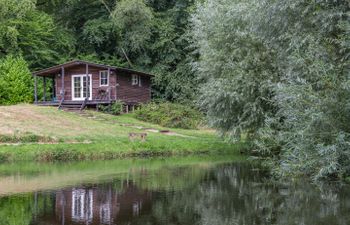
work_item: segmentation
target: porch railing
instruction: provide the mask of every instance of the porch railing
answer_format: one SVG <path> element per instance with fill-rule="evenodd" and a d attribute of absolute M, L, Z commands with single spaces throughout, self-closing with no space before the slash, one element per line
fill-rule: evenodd
<path fill-rule="evenodd" d="M 106 88 L 108 89 L 99 89 L 97 95 L 93 100 L 102 101 L 100 100 L 104 100 L 111 101 L 112 100 L 111 95 L 111 87 Z"/>
<path fill-rule="evenodd" d="M 65 90 L 61 90 L 61 98 L 58 108 L 59 110 L 61 108 L 64 101 L 65 95 Z"/>

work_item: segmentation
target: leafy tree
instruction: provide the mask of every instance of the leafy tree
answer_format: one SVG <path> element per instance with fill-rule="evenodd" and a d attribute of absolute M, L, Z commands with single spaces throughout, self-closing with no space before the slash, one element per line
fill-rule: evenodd
<path fill-rule="evenodd" d="M 202 89 L 200 103 L 207 109 L 210 123 L 231 137 L 237 137 L 241 132 L 254 134 L 256 147 L 259 153 L 272 159 L 271 164 L 279 175 L 306 174 L 316 179 L 327 178 L 341 178 L 350 175 L 350 159 L 349 142 L 350 122 L 348 102 L 349 97 L 349 20 L 348 16 L 349 6 L 346 1 L 316 1 L 296 0 L 259 1 L 227 0 L 213 1 L 209 0 L 199 7 L 193 18 L 193 32 L 200 56 L 198 63 L 194 65 L 200 75 L 206 82 Z"/>
<path fill-rule="evenodd" d="M 48 15 L 35 9 L 35 1 L 31 0 L 22 0 L 18 1 L 10 0 L 6 0 L 0 2 L 0 57 L 10 54 L 17 55 L 23 55 L 24 59 L 28 62 L 32 69 L 42 68 L 56 63 L 61 60 L 65 60 L 72 48 L 73 42 L 70 35 L 64 30 L 55 24 L 52 18 Z"/>
<path fill-rule="evenodd" d="M 114 23 L 119 29 L 121 37 L 121 47 L 127 51 L 127 53 L 140 53 L 145 47 L 150 39 L 151 33 L 153 14 L 150 8 L 145 4 L 143 0 L 123 0 L 118 2 L 112 14 Z"/>
<path fill-rule="evenodd" d="M 264 126 L 264 122 L 266 117 L 273 114 L 276 109 L 271 102 L 273 95 L 272 85 L 278 80 L 278 75 L 276 72 L 276 65 L 274 62 L 274 52 L 265 46 L 254 33 L 249 32 L 250 22 L 245 14 L 250 11 L 252 4 L 241 1 L 230 1 L 223 0 L 219 1 L 207 1 L 198 9 L 193 18 L 193 30 L 194 44 L 198 46 L 199 58 L 198 62 L 193 65 L 199 76 L 205 82 L 200 91 L 201 96 L 199 100 L 201 106 L 206 110 L 210 124 L 215 127 L 220 129 L 223 133 L 234 139 L 240 138 L 242 132 L 254 135 L 257 129 Z"/>
<path fill-rule="evenodd" d="M 17 57 L 9 56 L 4 59 L 0 61 L 0 105 L 16 104 L 22 102 L 31 102 L 33 99 L 33 82 L 30 71 L 29 72 L 28 66 L 26 62 L 22 57 Z"/>
<path fill-rule="evenodd" d="M 194 49 L 190 44 L 191 36 L 189 33 L 189 18 L 195 7 L 195 0 L 186 1 L 182 0 L 174 1 L 154 0 L 149 3 L 156 11 L 154 30 L 152 39 L 154 44 L 150 46 L 150 51 L 152 62 L 149 66 L 152 68 L 151 72 L 155 74 L 153 91 L 155 97 L 172 101 L 183 102 L 192 105 L 194 100 L 197 96 L 198 81 L 190 65 L 192 61 L 196 58 L 196 54 L 193 54 Z"/>
<path fill-rule="evenodd" d="M 283 175 L 296 174 L 307 174 L 316 179 L 327 178 L 341 178 L 350 175 L 350 153 L 349 149 L 350 131 L 350 110 L 348 102 L 350 96 L 349 58 L 350 47 L 349 32 L 350 24 L 348 14 L 350 7 L 347 1 L 323 1 L 311 2 L 303 0 L 292 1 L 288 0 L 272 2 L 262 1 L 256 11 L 256 19 L 261 21 L 256 30 L 265 42 L 278 53 L 277 60 L 282 80 L 274 88 L 276 93 L 275 100 L 278 110 L 275 116 L 269 119 L 268 128 L 261 130 L 264 138 L 275 141 L 274 145 L 280 146 L 282 150 L 281 158 L 277 161 L 280 166 L 279 173 Z M 269 29 L 265 29 L 268 25 Z"/>
<path fill-rule="evenodd" d="M 4 56 L 4 55 L 9 53 L 9 51 L 13 49 L 18 47 L 17 38 L 19 34 L 15 26 L 15 22 L 23 20 L 26 15 L 33 10 L 34 10 L 35 6 L 34 1 L 30 0 L 22 0 L 18 1 L 8 0 L 0 1 L 0 56 Z"/>
<path fill-rule="evenodd" d="M 42 12 L 33 11 L 21 21 L 15 22 L 19 36 L 17 38 L 18 46 L 17 53 L 22 53 L 23 56 L 30 65 L 32 69 L 44 68 L 53 65 L 57 64 L 57 62 L 65 62 L 74 49 L 74 41 L 71 35 L 63 29 L 55 24 L 52 17 Z"/>

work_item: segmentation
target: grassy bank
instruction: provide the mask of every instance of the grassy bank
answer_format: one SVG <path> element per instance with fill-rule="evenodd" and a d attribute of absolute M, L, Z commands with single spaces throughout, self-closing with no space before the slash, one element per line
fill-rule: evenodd
<path fill-rule="evenodd" d="M 55 161 L 109 159 L 139 156 L 180 155 L 206 153 L 221 153 L 236 152 L 243 147 L 243 144 L 232 145 L 224 142 L 218 138 L 213 130 L 196 130 L 170 129 L 137 120 L 131 115 L 113 116 L 96 112 L 89 111 L 81 115 L 74 113 L 59 111 L 55 108 L 45 107 L 41 107 L 30 105 L 19 105 L 15 106 L 6 106 L 0 107 L 0 161 L 27 161 L 31 160 L 42 161 Z M 147 133 L 147 139 L 144 143 L 138 140 L 134 141 L 129 141 L 129 133 Z M 161 133 L 162 130 L 169 130 L 172 132 L 165 134 Z"/>

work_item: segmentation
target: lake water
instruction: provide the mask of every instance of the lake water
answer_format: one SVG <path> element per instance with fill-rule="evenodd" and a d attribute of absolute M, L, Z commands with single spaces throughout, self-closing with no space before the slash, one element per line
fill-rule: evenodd
<path fill-rule="evenodd" d="M 270 181 L 258 167 L 231 156 L 220 157 L 194 157 L 159 159 L 105 161 L 56 164 L 0 164 L 0 225 L 67 225 L 80 224 L 159 225 L 240 225 L 285 224 L 346 225 L 350 224 L 350 186 L 314 186 L 306 182 L 283 183 L 277 184 Z"/>

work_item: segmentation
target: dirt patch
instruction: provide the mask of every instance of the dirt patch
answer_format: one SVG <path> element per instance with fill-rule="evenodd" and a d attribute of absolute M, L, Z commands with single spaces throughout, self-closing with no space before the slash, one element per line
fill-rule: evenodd
<path fill-rule="evenodd" d="M 160 131 L 156 129 L 150 128 L 144 128 L 143 130 L 147 132 L 159 133 Z"/>
<path fill-rule="evenodd" d="M 15 131 L 14 130 L 14 129 L 8 126 L 4 125 L 5 126 L 0 127 L 0 135 L 13 135 Z"/>
<path fill-rule="evenodd" d="M 32 106 L 20 105 L 22 106 L 18 106 L 4 107 L 0 108 L 1 113 L 0 120 L 0 124 L 6 124 L 10 127 L 12 132 L 15 132 L 15 130 L 22 131 L 27 131 L 25 130 L 34 131 L 42 131 L 39 133 L 43 133 L 41 127 L 47 128 L 48 126 L 53 127 L 69 127 L 72 129 L 71 123 L 62 119 L 55 115 L 47 115 L 46 113 L 42 113 Z M 46 126 L 41 126 L 44 124 Z"/>
<path fill-rule="evenodd" d="M 94 133 L 110 133 L 113 129 L 106 125 L 98 124 L 94 123 L 95 118 L 93 118 L 89 121 L 83 117 L 77 117 L 78 113 L 66 113 L 50 107 L 42 107 L 30 105 L 18 105 L 14 106 L 8 106 L 0 107 L 0 134 L 12 134 L 16 132 L 31 132 L 40 135 L 50 136 L 55 135 L 61 137 L 71 137 L 87 135 L 91 135 Z"/>
<path fill-rule="evenodd" d="M 162 133 L 162 134 L 170 136 L 187 137 L 186 138 L 190 137 L 191 136 L 184 135 L 174 132 L 169 131 L 169 132 Z"/>

